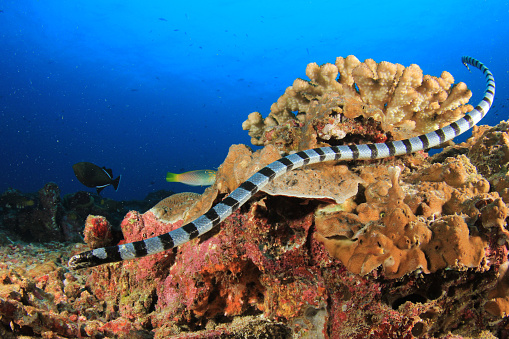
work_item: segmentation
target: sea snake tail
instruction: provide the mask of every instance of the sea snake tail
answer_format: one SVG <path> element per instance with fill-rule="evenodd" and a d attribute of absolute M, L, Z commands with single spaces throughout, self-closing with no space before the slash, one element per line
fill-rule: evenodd
<path fill-rule="evenodd" d="M 209 231 L 218 225 L 252 197 L 263 187 L 277 177 L 291 170 L 310 164 L 336 160 L 375 159 L 407 154 L 437 146 L 458 136 L 471 128 L 483 118 L 491 107 L 495 93 L 495 83 L 493 75 L 484 64 L 473 58 L 465 56 L 461 59 L 465 66 L 471 65 L 481 70 L 486 78 L 486 88 L 483 98 L 477 106 L 463 117 L 447 126 L 432 132 L 405 140 L 382 143 L 325 147 L 301 151 L 284 157 L 272 163 L 258 171 L 220 202 L 215 205 L 204 214 L 193 221 L 171 232 L 141 241 L 91 250 L 73 256 L 69 261 L 68 266 L 73 269 L 78 269 L 147 256 L 167 250 L 183 244 Z"/>

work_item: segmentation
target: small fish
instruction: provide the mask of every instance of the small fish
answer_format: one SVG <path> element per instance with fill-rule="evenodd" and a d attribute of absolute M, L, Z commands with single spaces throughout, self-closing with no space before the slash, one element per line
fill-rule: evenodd
<path fill-rule="evenodd" d="M 161 17 L 157 19 L 161 20 L 159 21 L 163 21 L 167 22 L 168 20 L 162 17 Z"/>
<path fill-rule="evenodd" d="M 178 182 L 189 185 L 194 186 L 208 186 L 213 184 L 215 180 L 216 176 L 216 171 L 210 170 L 197 170 L 191 171 L 179 174 L 168 172 L 166 176 L 166 182 Z"/>
<path fill-rule="evenodd" d="M 79 181 L 87 187 L 96 188 L 98 194 L 107 186 L 112 185 L 117 191 L 121 176 L 119 176 L 115 179 L 113 179 L 112 170 L 104 167 L 100 167 L 96 165 L 89 162 L 80 162 L 73 165 L 73 169 L 76 176 Z"/>

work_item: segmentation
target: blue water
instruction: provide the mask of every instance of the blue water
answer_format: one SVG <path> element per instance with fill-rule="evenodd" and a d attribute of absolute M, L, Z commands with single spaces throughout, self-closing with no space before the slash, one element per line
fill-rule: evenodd
<path fill-rule="evenodd" d="M 457 81 L 465 81 L 474 94 L 471 102 L 478 103 L 484 89 L 484 78 L 476 69 L 470 74 L 460 62 L 461 55 L 469 55 L 485 62 L 497 79 L 497 96 L 493 109 L 482 123 L 493 124 L 508 117 L 509 93 L 508 75 L 509 69 L 509 6 L 507 1 L 434 1 L 418 2 L 400 1 L 351 1 L 179 1 L 1 0 L 0 5 L 0 136 L 2 160 L 0 164 L 0 193 L 11 186 L 24 192 L 38 191 L 48 181 L 57 182 L 63 194 L 86 189 L 74 176 L 72 164 L 83 160 L 112 168 L 114 176 L 122 173 L 122 181 L 116 193 L 110 186 L 103 191 L 103 196 L 119 200 L 144 198 L 150 192 L 161 189 L 198 192 L 202 189 L 164 181 L 166 172 L 217 168 L 226 157 L 230 144 L 250 144 L 250 137 L 240 126 L 250 112 L 259 111 L 266 117 L 271 105 L 297 77 L 305 78 L 305 67 L 310 62 L 334 62 L 336 57 L 353 54 L 361 60 L 370 58 L 408 65 L 416 63 L 428 74 L 439 76 L 443 70 L 449 71 Z"/>

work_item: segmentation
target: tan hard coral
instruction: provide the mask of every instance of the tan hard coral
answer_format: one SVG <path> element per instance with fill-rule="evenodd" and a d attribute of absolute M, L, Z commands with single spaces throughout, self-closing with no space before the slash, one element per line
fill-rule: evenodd
<path fill-rule="evenodd" d="M 395 139 L 402 139 L 430 132 L 453 122 L 472 109 L 467 103 L 472 94 L 463 82 L 453 85 L 454 80 L 451 74 L 444 71 L 440 77 L 425 75 L 417 65 L 404 66 L 383 61 L 379 63 L 367 58 L 363 63 L 351 55 L 346 58 L 338 57 L 335 64 L 329 63 L 319 66 L 315 63 L 308 64 L 306 74 L 310 80 L 297 79 L 271 107 L 271 113 L 264 119 L 259 112 L 252 112 L 243 124 L 243 129 L 248 130 L 254 145 L 276 144 L 284 152 L 298 149 L 294 139 L 315 139 L 316 146 L 336 145 L 351 132 L 349 119 L 363 117 L 365 121 L 371 118 L 381 126 L 378 134 L 383 133 Z"/>
<path fill-rule="evenodd" d="M 262 191 L 272 195 L 280 195 L 304 198 L 331 200 L 338 204 L 342 204 L 351 197 L 356 195 L 358 191 L 358 184 L 364 181 L 353 173 L 344 165 L 337 165 L 328 163 L 317 166 L 311 166 L 291 171 L 277 178 L 262 188 Z"/>
<path fill-rule="evenodd" d="M 442 164 L 432 165 L 415 174 L 405 171 L 404 182 L 400 177 L 400 167 L 392 167 L 385 171 L 379 166 L 365 166 L 361 171 L 370 173 L 372 179 L 356 200 L 366 200 L 350 212 L 316 213 L 315 222 L 317 232 L 314 236 L 324 244 L 330 254 L 341 261 L 350 272 L 365 275 L 379 268 L 387 278 L 398 278 L 415 271 L 430 273 L 445 268 L 461 270 L 469 268 L 483 270 L 486 259 L 487 238 L 483 238 L 470 224 L 480 220 L 484 221 L 485 227 L 496 227 L 499 233 L 504 233 L 500 225 L 507 214 L 506 209 L 499 202 L 486 206 L 479 206 L 477 195 L 485 195 L 487 199 L 495 199 L 497 195 L 488 195 L 489 186 L 483 185 L 486 181 L 479 176 L 466 157 L 460 156 L 454 158 L 449 158 Z M 456 198 L 458 202 L 451 204 L 460 210 L 452 210 L 452 206 L 446 206 Z M 457 176 L 454 180 L 449 176 L 451 172 Z M 460 215 L 462 209 L 470 212 Z"/>
<path fill-rule="evenodd" d="M 468 149 L 468 153 L 471 158 L 473 163 L 492 185 L 505 201 L 509 201 L 509 122 L 501 122 L 496 126 L 491 128 L 474 126 L 472 134 L 474 136 L 464 144 Z"/>
<path fill-rule="evenodd" d="M 403 202 L 404 195 L 398 183 L 400 167 L 393 167 L 388 172 L 392 185 L 386 192 L 385 200 L 374 199 L 358 206 L 357 213 L 344 213 L 338 220 L 337 228 L 342 230 L 343 234 L 331 236 L 331 226 L 319 219 L 315 219 L 317 230 L 315 237 L 325 245 L 331 255 L 341 261 L 350 272 L 365 275 L 381 266 L 387 277 L 392 278 L 397 278 L 419 269 L 428 272 L 426 259 L 424 253 L 420 248 L 422 244 L 428 243 L 432 236 L 431 232 L 422 221 L 417 218 Z"/>
<path fill-rule="evenodd" d="M 350 272 L 364 275 L 379 269 L 388 278 L 398 278 L 415 271 L 431 273 L 441 269 L 452 269 L 461 270 L 471 268 L 483 270 L 487 259 L 485 251 L 488 240 L 473 224 L 482 225 L 482 230 L 492 234 L 498 234 L 499 242 L 509 239 L 506 227 L 507 207 L 496 192 L 490 193 L 490 183 L 480 174 L 467 156 L 461 154 L 457 156 L 416 161 L 421 156 L 415 155 L 392 161 L 399 166 L 389 167 L 374 163 L 348 167 L 340 163 L 318 164 L 291 171 L 280 177 L 262 190 L 270 195 L 280 195 L 326 201 L 329 205 L 323 205 L 315 212 L 316 238 L 323 243 L 330 254 L 341 261 Z M 277 145 L 270 144 L 254 153 L 245 145 L 234 145 L 219 170 L 215 184 L 207 189 L 193 208 L 203 211 L 221 196 L 230 192 L 257 171 L 280 157 L 280 152 Z M 304 132 L 296 142 L 297 147 L 313 144 Z M 331 98 L 341 100 L 335 93 Z M 358 190 L 360 184 L 363 188 Z"/>

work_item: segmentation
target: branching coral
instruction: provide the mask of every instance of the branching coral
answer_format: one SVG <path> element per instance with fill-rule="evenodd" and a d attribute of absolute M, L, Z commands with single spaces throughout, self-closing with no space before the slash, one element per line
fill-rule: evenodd
<path fill-rule="evenodd" d="M 391 133 L 395 139 L 401 139 L 426 133 L 444 126 L 456 120 L 473 107 L 467 104 L 471 94 L 464 83 L 453 85 L 454 79 L 450 73 L 444 71 L 440 77 L 424 75 L 420 67 L 414 64 L 408 67 L 383 61 L 379 63 L 367 58 L 363 63 L 351 55 L 346 58 L 338 57 L 334 65 L 329 63 L 319 66 L 315 63 L 308 64 L 306 74 L 310 80 L 297 79 L 271 107 L 271 113 L 264 119 L 259 112 L 252 112 L 243 124 L 243 129 L 248 130 L 254 145 L 276 144 L 285 151 L 298 149 L 293 140 L 301 136 L 305 139 L 315 139 L 315 142 L 307 141 L 306 146 L 333 144 L 338 139 L 342 139 L 348 132 L 348 119 L 363 117 L 365 121 L 371 118 L 380 124 L 381 133 Z M 322 120 L 319 124 L 316 119 Z"/>

